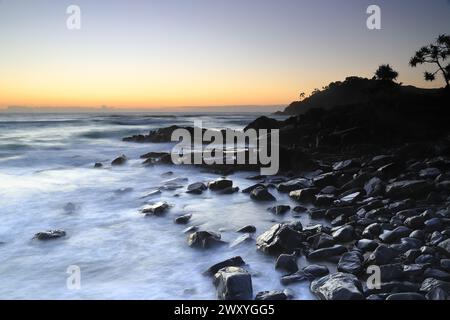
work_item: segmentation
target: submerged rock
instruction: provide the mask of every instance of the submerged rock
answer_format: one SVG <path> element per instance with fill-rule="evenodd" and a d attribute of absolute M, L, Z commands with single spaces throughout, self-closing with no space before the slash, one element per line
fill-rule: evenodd
<path fill-rule="evenodd" d="M 328 267 L 321 265 L 310 265 L 301 269 L 301 270 L 289 275 L 283 276 L 281 279 L 281 283 L 284 285 L 306 281 L 311 281 L 318 278 L 328 275 L 329 271 Z"/>
<path fill-rule="evenodd" d="M 217 180 L 209 182 L 208 185 L 209 189 L 213 191 L 217 191 L 232 187 L 233 186 L 233 182 L 231 180 L 225 179 L 217 179 Z"/>
<path fill-rule="evenodd" d="M 298 257 L 294 254 L 288 255 L 290 254 L 281 254 L 277 259 L 275 265 L 275 269 L 287 271 L 289 273 L 293 273 L 298 271 L 297 258 Z"/>
<path fill-rule="evenodd" d="M 256 231 L 256 227 L 252 225 L 247 225 L 243 227 L 238 229 L 237 231 L 236 229 L 236 232 L 241 233 L 255 233 Z"/>
<path fill-rule="evenodd" d="M 219 270 L 214 276 L 214 283 L 217 289 L 217 296 L 219 300 L 249 300 L 253 298 L 253 292 L 251 275 L 244 269 L 239 267 L 227 267 Z"/>
<path fill-rule="evenodd" d="M 187 214 L 179 216 L 173 220 L 177 224 L 187 224 L 191 218 L 192 216 L 192 214 Z"/>
<path fill-rule="evenodd" d="M 124 155 L 122 155 L 118 157 L 111 162 L 111 165 L 114 166 L 119 166 L 125 164 L 127 161 L 127 157 Z"/>
<path fill-rule="evenodd" d="M 291 207 L 287 205 L 280 205 L 268 209 L 270 212 L 276 215 L 283 215 L 289 211 L 290 211 Z"/>
<path fill-rule="evenodd" d="M 255 300 L 266 301 L 288 300 L 288 295 L 287 297 L 286 293 L 279 291 L 263 291 L 256 294 Z"/>
<path fill-rule="evenodd" d="M 42 241 L 55 239 L 59 238 L 64 237 L 66 236 L 66 232 L 63 230 L 58 229 L 56 230 L 51 230 L 40 232 L 35 234 L 33 238 L 38 240 L 42 240 Z"/>
<path fill-rule="evenodd" d="M 200 182 L 198 182 L 196 183 L 190 184 L 187 188 L 187 189 L 186 193 L 195 194 L 202 194 L 207 188 L 207 187 L 204 183 Z"/>

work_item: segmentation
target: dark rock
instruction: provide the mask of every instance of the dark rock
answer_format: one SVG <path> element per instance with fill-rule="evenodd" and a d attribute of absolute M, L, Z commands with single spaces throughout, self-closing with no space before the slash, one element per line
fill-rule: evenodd
<path fill-rule="evenodd" d="M 296 179 L 281 183 L 277 186 L 278 191 L 284 193 L 288 193 L 293 191 L 311 187 L 312 183 L 311 184 L 311 180 L 303 178 L 298 178 L 300 179 Z"/>
<path fill-rule="evenodd" d="M 441 219 L 439 218 L 431 218 L 433 219 L 426 220 L 424 223 L 425 226 L 424 229 L 426 232 L 430 232 L 439 231 L 443 230 L 444 226 Z"/>
<path fill-rule="evenodd" d="M 240 236 L 236 239 L 230 244 L 230 248 L 234 248 L 234 247 L 238 246 L 247 242 L 251 242 L 253 239 L 253 237 L 249 234 L 248 233 Z"/>
<path fill-rule="evenodd" d="M 317 194 L 316 197 L 315 202 L 316 206 L 321 207 L 327 207 L 333 204 L 335 200 L 335 196 L 334 195 L 326 194 Z"/>
<path fill-rule="evenodd" d="M 142 208 L 141 211 L 145 216 L 155 215 L 156 216 L 160 216 L 164 214 L 170 207 L 166 202 L 159 202 L 152 205 L 148 205 Z"/>
<path fill-rule="evenodd" d="M 410 197 L 417 198 L 424 198 L 432 189 L 432 185 L 428 181 L 424 180 L 408 180 L 406 181 L 401 181 L 395 182 L 391 184 L 386 187 L 386 196 L 393 198 L 406 198 Z"/>
<path fill-rule="evenodd" d="M 259 187 L 265 188 L 266 186 L 263 184 L 260 183 L 253 185 L 242 190 L 242 193 L 244 193 L 248 194 L 252 192 L 254 190 Z"/>
<path fill-rule="evenodd" d="M 120 156 L 113 160 L 111 163 L 112 166 L 119 166 L 125 164 L 127 160 L 127 157 L 125 155 L 121 155 L 123 156 Z"/>
<path fill-rule="evenodd" d="M 252 199 L 256 201 L 276 201 L 276 198 L 267 190 L 268 189 L 263 187 L 259 187 L 255 189 L 250 193 L 251 200 Z"/>
<path fill-rule="evenodd" d="M 434 179 L 438 177 L 441 173 L 441 171 L 437 168 L 427 168 L 420 171 L 419 176 L 423 179 Z"/>
<path fill-rule="evenodd" d="M 245 226 L 237 230 L 236 231 L 236 232 L 243 233 L 255 233 L 256 231 L 256 227 L 252 225 L 249 225 Z"/>
<path fill-rule="evenodd" d="M 404 269 L 402 265 L 400 264 L 386 264 L 388 265 L 383 265 L 379 266 L 380 268 L 380 273 L 381 281 L 386 283 L 391 281 L 398 280 L 402 278 L 404 274 Z"/>
<path fill-rule="evenodd" d="M 341 245 L 335 245 L 335 246 L 327 248 L 323 248 L 315 250 L 309 253 L 307 257 L 311 260 L 324 260 L 338 256 L 342 255 L 343 253 L 347 252 L 347 248 Z"/>
<path fill-rule="evenodd" d="M 322 188 L 331 185 L 335 185 L 335 184 L 337 180 L 337 174 L 333 172 L 329 172 L 331 173 L 325 173 L 320 175 L 313 178 L 313 184 L 315 187 Z"/>
<path fill-rule="evenodd" d="M 442 300 L 449 300 L 450 297 L 448 293 L 443 289 L 439 287 L 435 287 L 426 294 L 426 298 L 429 300 L 433 300 L 437 301 Z"/>
<path fill-rule="evenodd" d="M 233 186 L 233 182 L 231 180 L 225 179 L 217 179 L 217 180 L 209 182 L 208 185 L 209 189 L 213 191 L 217 191 L 225 189 Z"/>
<path fill-rule="evenodd" d="M 37 233 L 34 235 L 34 239 L 45 241 L 47 240 L 51 240 L 59 238 L 64 237 L 66 236 L 66 232 L 63 230 L 47 230 L 49 231 L 45 231 Z"/>
<path fill-rule="evenodd" d="M 302 270 L 292 274 L 281 277 L 281 283 L 284 285 L 288 285 L 294 283 L 302 282 L 307 281 L 311 281 L 329 274 L 329 270 L 328 267 L 321 265 L 309 265 L 309 266 L 302 268 Z"/>
<path fill-rule="evenodd" d="M 361 165 L 358 161 L 351 159 L 347 160 L 346 160 L 334 163 L 333 166 L 332 165 L 334 171 L 345 170 L 355 168 L 359 168 Z"/>
<path fill-rule="evenodd" d="M 175 218 L 174 222 L 177 224 L 187 224 L 191 218 L 192 216 L 192 214 L 184 214 L 186 215 L 177 216 L 179 217 Z"/>
<path fill-rule="evenodd" d="M 318 189 L 314 188 L 304 188 L 306 189 L 302 189 L 290 192 L 289 195 L 291 198 L 298 202 L 302 202 L 311 203 L 315 201 L 315 197 L 318 192 Z"/>
<path fill-rule="evenodd" d="M 429 268 L 425 270 L 423 276 L 426 278 L 433 278 L 439 280 L 446 281 L 450 281 L 450 273 L 437 269 L 433 268 Z"/>
<path fill-rule="evenodd" d="M 371 251 L 375 250 L 378 246 L 378 244 L 376 241 L 367 239 L 362 239 L 357 241 L 356 246 L 359 249 L 365 252 Z"/>
<path fill-rule="evenodd" d="M 284 292 L 278 291 L 263 291 L 256 294 L 255 300 L 264 301 L 273 301 L 286 300 L 289 298 L 288 297 Z"/>
<path fill-rule="evenodd" d="M 253 292 L 251 276 L 245 269 L 237 267 L 227 267 L 219 270 L 214 276 L 214 283 L 217 289 L 217 296 L 219 300 L 249 300 L 253 298 Z"/>
<path fill-rule="evenodd" d="M 237 256 L 232 258 L 225 260 L 213 265 L 204 272 L 204 275 L 214 276 L 219 270 L 228 267 L 240 267 L 246 264 L 245 263 L 244 260 L 239 256 Z"/>
<path fill-rule="evenodd" d="M 440 262 L 440 267 L 445 270 L 449 272 L 450 272 L 450 259 L 442 259 Z"/>
<path fill-rule="evenodd" d="M 202 231 L 198 231 L 193 233 L 188 236 L 188 245 L 191 247 L 198 248 L 207 249 L 221 245 L 225 244 L 226 243 L 221 240 L 221 238 L 220 234 L 212 233 L 214 232 Z"/>
<path fill-rule="evenodd" d="M 424 225 L 425 220 L 424 217 L 420 216 L 413 216 L 415 217 L 410 217 L 405 220 L 404 222 L 405 226 L 406 226 L 414 230 L 416 230 L 422 228 Z"/>
<path fill-rule="evenodd" d="M 382 230 L 382 228 L 380 224 L 378 223 L 373 223 L 366 227 L 363 231 L 362 236 L 368 239 L 373 239 L 377 238 L 380 234 Z"/>
<path fill-rule="evenodd" d="M 103 166 L 103 164 L 98 162 L 94 164 L 94 168 L 102 168 Z"/>
<path fill-rule="evenodd" d="M 362 291 L 361 284 L 357 278 L 353 275 L 344 273 L 335 273 L 313 281 L 310 286 L 311 292 L 315 294 L 319 299 L 324 300 L 363 300 L 364 298 Z"/>
<path fill-rule="evenodd" d="M 345 242 L 349 242 L 353 240 L 355 235 L 354 229 L 353 226 L 349 225 L 347 225 L 345 226 L 340 228 L 333 232 L 332 235 L 333 239 L 337 242 L 341 242 L 341 243 Z"/>
<path fill-rule="evenodd" d="M 392 243 L 397 241 L 403 237 L 407 237 L 412 231 L 412 230 L 406 227 L 402 226 L 400 226 L 391 231 L 388 231 L 380 235 L 379 237 L 383 242 L 388 243 Z"/>
<path fill-rule="evenodd" d="M 236 193 L 239 191 L 239 187 L 230 187 L 216 191 L 218 193 L 216 194 L 224 195 L 228 195 Z"/>
<path fill-rule="evenodd" d="M 342 255 L 339 261 L 337 266 L 337 270 L 344 273 L 348 273 L 357 275 L 358 274 L 362 271 L 362 266 L 363 258 L 361 254 L 355 251 L 350 251 L 352 252 L 347 252 Z"/>
<path fill-rule="evenodd" d="M 196 183 L 190 184 L 187 188 L 187 189 L 186 193 L 193 194 L 202 194 L 207 188 L 207 187 L 204 183 L 200 182 L 198 182 Z"/>
<path fill-rule="evenodd" d="M 335 245 L 335 241 L 333 237 L 325 233 L 318 233 L 308 238 L 308 242 L 312 243 L 311 247 L 314 249 L 318 249 L 330 247 Z"/>
<path fill-rule="evenodd" d="M 390 295 L 385 299 L 388 300 L 404 300 L 402 301 L 411 300 L 426 300 L 424 296 L 418 293 L 411 292 L 409 293 L 398 293 Z"/>
<path fill-rule="evenodd" d="M 283 215 L 288 212 L 291 208 L 290 206 L 286 205 L 280 205 L 267 209 L 271 212 L 276 215 Z"/>
<path fill-rule="evenodd" d="M 304 236 L 290 224 L 276 224 L 270 228 L 270 229 L 259 236 L 256 241 L 257 249 L 263 252 L 270 254 L 291 253 L 303 246 Z"/>
<path fill-rule="evenodd" d="M 294 254 L 290 255 L 286 254 L 281 254 L 277 259 L 275 265 L 275 269 L 280 270 L 284 270 L 288 272 L 289 273 L 293 273 L 298 271 L 297 258 L 298 257 Z"/>
<path fill-rule="evenodd" d="M 422 230 L 416 230 L 412 232 L 409 236 L 410 238 L 414 238 L 420 240 L 424 240 L 426 235 Z"/>
<path fill-rule="evenodd" d="M 377 265 L 384 265 L 390 263 L 393 259 L 399 255 L 398 251 L 391 248 L 385 245 L 379 245 L 375 250 L 369 257 L 369 261 Z"/>
<path fill-rule="evenodd" d="M 432 278 L 426 278 L 422 283 L 420 289 L 421 292 L 425 292 L 427 293 L 437 288 L 441 288 L 442 290 L 448 294 L 450 293 L 450 282 L 439 280 Z"/>

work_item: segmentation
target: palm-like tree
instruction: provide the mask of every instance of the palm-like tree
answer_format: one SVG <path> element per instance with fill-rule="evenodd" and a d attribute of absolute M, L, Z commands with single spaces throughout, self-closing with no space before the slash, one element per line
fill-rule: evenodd
<path fill-rule="evenodd" d="M 393 82 L 394 81 L 398 78 L 399 73 L 394 70 L 393 69 L 389 64 L 385 64 L 380 66 L 379 67 L 375 73 L 375 78 L 378 80 Z"/>

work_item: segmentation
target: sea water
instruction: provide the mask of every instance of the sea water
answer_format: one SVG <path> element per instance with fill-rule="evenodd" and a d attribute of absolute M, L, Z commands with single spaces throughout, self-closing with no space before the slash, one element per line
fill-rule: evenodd
<path fill-rule="evenodd" d="M 230 128 L 240 130 L 258 116 L 254 114 L 152 114 L 148 113 L 98 114 L 20 114 L 0 113 L 0 299 L 215 299 L 217 295 L 211 279 L 201 273 L 215 263 L 239 255 L 244 259 L 252 275 L 254 294 L 260 291 L 286 289 L 280 283 L 281 272 L 274 270 L 274 258 L 257 252 L 254 239 L 234 247 L 226 246 L 209 250 L 199 250 L 188 247 L 184 228 L 191 226 L 220 233 L 224 240 L 232 244 L 240 235 L 235 230 L 248 224 L 257 226 L 255 238 L 277 222 L 295 220 L 290 212 L 284 217 L 276 217 L 266 210 L 271 205 L 252 202 L 247 194 L 219 195 L 207 191 L 200 195 L 185 194 L 185 187 L 190 183 L 212 181 L 220 176 L 197 168 L 168 165 L 144 167 L 139 156 L 150 151 L 171 151 L 173 143 L 140 144 L 121 141 L 123 137 L 147 132 L 151 129 L 173 125 L 193 126 L 193 120 L 202 120 L 205 128 Z M 164 217 L 145 217 L 138 212 L 141 206 L 158 201 L 167 201 L 172 207 Z M 64 229 L 68 235 L 64 238 L 44 242 L 32 239 L 35 233 L 51 229 Z M 80 289 L 75 289 L 67 285 L 69 266 L 78 266 L 80 271 Z M 297 299 L 312 299 L 306 282 L 289 286 Z M 242 172 L 228 176 L 242 189 L 255 183 L 245 177 L 256 173 Z M 150 197 L 144 196 L 167 184 L 169 179 L 176 179 L 184 188 L 163 191 Z M 130 159 L 124 166 L 112 167 L 108 163 L 123 153 Z M 176 216 L 188 213 L 193 215 L 187 226 L 177 225 L 173 221 Z M 287 196 L 273 191 L 280 204 L 296 205 Z M 99 170 L 92 167 L 98 161 L 106 165 Z M 300 219 L 305 224 L 309 223 L 306 216 Z M 305 261 L 299 260 L 300 267 Z"/>

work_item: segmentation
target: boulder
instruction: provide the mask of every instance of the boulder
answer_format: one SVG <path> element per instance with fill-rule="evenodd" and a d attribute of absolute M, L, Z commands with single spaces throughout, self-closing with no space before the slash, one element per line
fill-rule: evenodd
<path fill-rule="evenodd" d="M 389 263 L 400 254 L 399 253 L 398 251 L 389 247 L 385 245 L 379 245 L 375 250 L 369 257 L 369 261 L 377 265 L 384 265 Z"/>
<path fill-rule="evenodd" d="M 311 187 L 312 184 L 310 179 L 300 178 L 298 179 L 290 180 L 286 182 L 280 183 L 277 187 L 278 191 L 284 193 L 288 193 L 293 191 Z"/>
<path fill-rule="evenodd" d="M 256 201 L 276 201 L 276 198 L 264 187 L 257 187 L 257 188 L 253 190 L 250 194 L 251 199 L 255 200 Z"/>
<path fill-rule="evenodd" d="M 226 243 L 221 240 L 221 238 L 220 234 L 212 233 L 214 232 L 204 231 L 198 231 L 193 233 L 188 236 L 188 245 L 191 247 L 198 248 L 207 249 L 221 245 L 225 244 Z"/>
<path fill-rule="evenodd" d="M 302 202 L 311 203 L 315 201 L 315 197 L 319 190 L 315 188 L 304 188 L 306 189 L 302 189 L 290 192 L 289 195 L 291 198 L 298 202 Z"/>
<path fill-rule="evenodd" d="M 249 300 L 253 298 L 253 292 L 251 275 L 244 269 L 239 267 L 227 267 L 219 270 L 214 276 L 214 283 L 217 289 L 217 296 L 219 300 Z"/>
<path fill-rule="evenodd" d="M 395 242 L 404 237 L 406 237 L 413 231 L 407 227 L 401 226 L 394 229 L 395 230 L 388 231 L 380 235 L 379 237 L 383 242 L 387 243 L 391 243 Z"/>
<path fill-rule="evenodd" d="M 302 244 L 304 240 L 304 235 L 300 232 L 290 224 L 285 223 L 283 224 L 277 224 L 271 227 L 270 229 L 259 236 L 256 241 L 257 249 L 261 251 L 269 254 L 292 253 L 297 249 L 302 247 Z"/>
<path fill-rule="evenodd" d="M 310 287 L 311 292 L 315 294 L 319 299 L 324 300 L 363 300 L 362 287 L 357 277 L 351 274 L 343 273 L 337 272 L 339 273 L 332 274 L 313 281 Z"/>
<path fill-rule="evenodd" d="M 315 250 L 309 253 L 307 257 L 311 260 L 326 260 L 334 257 L 339 256 L 346 252 L 347 252 L 347 248 L 341 245 L 335 245 L 335 246 L 327 248 L 323 248 Z"/>
<path fill-rule="evenodd" d="M 217 180 L 209 182 L 208 185 L 209 189 L 213 191 L 217 191 L 225 189 L 233 186 L 233 182 L 231 180 L 225 179 L 217 179 Z"/>
<path fill-rule="evenodd" d="M 428 181 L 424 180 L 407 180 L 405 181 L 400 181 L 389 184 L 386 188 L 386 195 L 391 198 L 424 198 L 432 189 L 432 185 Z"/>
<path fill-rule="evenodd" d="M 187 189 L 186 193 L 193 194 L 202 194 L 207 188 L 207 187 L 204 183 L 200 182 L 198 182 L 196 183 L 190 184 L 187 188 Z"/>
<path fill-rule="evenodd" d="M 275 265 L 275 269 L 287 271 L 289 273 L 293 273 L 298 271 L 297 258 L 298 257 L 294 254 L 288 255 L 290 254 L 281 254 L 277 259 Z"/>
<path fill-rule="evenodd" d="M 355 251 L 351 251 L 351 252 L 344 253 L 341 257 L 338 263 L 337 270 L 344 273 L 348 273 L 357 275 L 357 274 L 361 273 L 362 269 L 363 258 L 361 254 L 360 253 Z"/>
<path fill-rule="evenodd" d="M 290 211 L 291 207 L 287 205 L 279 205 L 274 207 L 268 208 L 269 209 L 267 210 L 276 215 L 283 215 L 289 211 Z"/>
<path fill-rule="evenodd" d="M 332 238 L 337 242 L 345 243 L 343 242 L 349 242 L 353 240 L 355 236 L 355 232 L 353 226 L 349 225 L 347 225 L 340 228 L 339 228 L 332 233 Z"/>
<path fill-rule="evenodd" d="M 174 221 L 177 224 L 187 224 L 191 218 L 192 216 L 192 214 L 184 214 L 186 215 L 182 215 L 175 218 Z"/>

